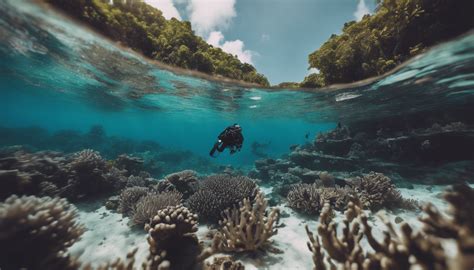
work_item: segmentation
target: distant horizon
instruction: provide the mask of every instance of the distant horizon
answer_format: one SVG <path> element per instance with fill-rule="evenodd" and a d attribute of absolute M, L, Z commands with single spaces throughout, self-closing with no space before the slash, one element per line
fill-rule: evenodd
<path fill-rule="evenodd" d="M 259 0 L 255 1 L 245 0 L 145 0 L 145 2 L 161 10 L 165 18 L 169 19 L 174 17 L 180 20 L 190 21 L 195 33 L 200 36 L 210 44 L 238 57 L 243 62 L 249 63 L 255 66 L 258 72 L 267 77 L 271 85 L 276 85 L 283 82 L 300 82 L 308 75 L 316 70 L 308 70 L 309 65 L 307 59 L 309 54 L 317 49 L 333 34 L 340 34 L 345 22 L 356 20 L 360 20 L 364 14 L 372 13 L 375 8 L 375 0 L 296 0 L 291 3 L 284 0 Z"/>

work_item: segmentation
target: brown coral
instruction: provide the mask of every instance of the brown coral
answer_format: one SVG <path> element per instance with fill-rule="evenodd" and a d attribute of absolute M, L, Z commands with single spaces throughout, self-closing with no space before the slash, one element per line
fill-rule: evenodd
<path fill-rule="evenodd" d="M 456 240 L 457 244 L 458 254 L 452 262 L 450 266 L 454 269 L 470 269 L 474 268 L 474 219 L 473 215 L 474 207 L 474 190 L 465 184 L 455 186 L 449 191 L 445 193 L 444 197 L 448 202 L 450 206 L 449 211 L 452 217 L 447 217 L 443 215 L 431 204 L 427 204 L 423 209 L 426 216 L 419 218 L 424 224 L 424 232 L 428 234 L 443 238 L 450 238 Z"/>
<path fill-rule="evenodd" d="M 357 177 L 351 182 L 359 197 L 362 204 L 363 208 L 370 209 L 376 211 L 382 208 L 394 209 L 395 208 L 400 208 L 417 209 L 417 202 L 403 199 L 400 192 L 392 182 L 390 178 L 380 173 L 372 172 L 361 177 Z"/>
<path fill-rule="evenodd" d="M 218 223 L 223 227 L 216 235 L 214 240 L 218 250 L 239 252 L 248 251 L 254 251 L 258 249 L 263 249 L 269 245 L 269 239 L 278 232 L 274 227 L 279 217 L 279 209 L 273 208 L 268 214 L 267 209 L 267 203 L 263 194 L 259 192 L 255 198 L 253 205 L 249 199 L 244 199 L 239 208 L 228 209 L 224 211 L 224 219 Z"/>
<path fill-rule="evenodd" d="M 70 163 L 71 168 L 75 170 L 80 172 L 83 171 L 91 171 L 97 168 L 104 168 L 105 166 L 105 160 L 101 157 L 100 153 L 91 149 L 85 149 L 81 151 L 74 154 L 73 155 L 73 159 Z"/>
<path fill-rule="evenodd" d="M 152 193 L 144 196 L 140 198 L 136 204 L 132 207 L 131 216 L 131 220 L 134 225 L 143 225 L 148 222 L 156 215 L 158 211 L 165 208 L 169 206 L 175 206 L 181 203 L 182 198 L 182 194 L 176 191 L 167 192 L 156 194 Z"/>
<path fill-rule="evenodd" d="M 183 171 L 174 173 L 166 176 L 165 180 L 170 182 L 177 190 L 183 194 L 183 198 L 186 199 L 196 192 L 198 189 L 198 183 L 197 174 L 195 171 L 191 170 L 185 170 Z"/>
<path fill-rule="evenodd" d="M 232 257 L 228 256 L 222 256 L 220 257 L 214 257 L 212 264 L 208 262 L 204 265 L 204 270 L 245 270 L 245 268 L 242 263 L 238 262 L 235 261 Z"/>
<path fill-rule="evenodd" d="M 143 187 L 129 187 L 131 188 L 127 188 L 122 191 L 119 197 L 119 201 L 118 212 L 122 213 L 126 215 L 130 215 L 137 202 L 144 196 L 148 194 L 148 189 Z"/>
<path fill-rule="evenodd" d="M 337 223 L 333 222 L 329 204 L 326 204 L 321 214 L 321 220 L 318 230 L 318 236 L 314 237 L 312 233 L 306 228 L 310 240 L 308 246 L 313 255 L 313 260 L 315 264 L 315 269 L 334 269 L 337 265 L 339 269 L 411 269 L 415 266 L 421 269 L 447 269 L 447 263 L 445 254 L 440 242 L 432 237 L 427 237 L 419 232 L 415 233 L 407 223 L 402 224 L 400 232 L 395 229 L 393 224 L 384 219 L 387 229 L 382 242 L 377 241 L 372 232 L 372 228 L 365 213 L 362 211 L 358 201 L 351 201 L 345 214 L 342 231 L 337 229 Z M 359 243 L 363 236 L 365 236 L 373 251 L 364 250 Z M 324 249 L 330 258 L 325 258 L 322 248 Z"/>
<path fill-rule="evenodd" d="M 203 180 L 200 184 L 200 189 L 188 199 L 188 204 L 190 209 L 198 214 L 200 219 L 212 222 L 216 222 L 220 219 L 222 211 L 237 205 L 245 198 L 250 198 L 252 201 L 259 189 L 253 180 L 247 177 L 243 176 L 232 177 L 227 175 L 212 175 Z"/>
<path fill-rule="evenodd" d="M 296 210 L 309 214 L 316 214 L 320 212 L 325 202 L 329 202 L 336 210 L 344 210 L 350 198 L 354 196 L 354 192 L 350 187 L 341 188 L 337 187 L 333 188 L 329 188 L 321 187 L 317 184 L 299 184 L 293 186 L 287 197 L 288 202 L 290 207 Z"/>
<path fill-rule="evenodd" d="M 78 263 L 66 254 L 67 248 L 80 238 L 84 230 L 76 221 L 77 213 L 74 207 L 64 199 L 46 197 L 40 198 L 33 196 L 28 196 L 19 197 L 12 195 L 4 202 L 0 204 L 0 267 L 7 269 L 18 269 L 22 268 L 35 269 L 75 269 Z"/>
<path fill-rule="evenodd" d="M 158 211 L 157 215 L 152 218 L 150 224 L 145 224 L 145 229 L 149 235 L 147 239 L 150 246 L 150 254 L 148 258 L 150 268 L 155 269 L 164 263 L 168 263 L 173 266 L 173 269 L 191 269 L 201 263 L 197 256 L 201 253 L 201 247 L 196 237 L 193 233 L 197 232 L 197 216 L 181 205 L 176 206 L 170 206 L 164 209 Z"/>

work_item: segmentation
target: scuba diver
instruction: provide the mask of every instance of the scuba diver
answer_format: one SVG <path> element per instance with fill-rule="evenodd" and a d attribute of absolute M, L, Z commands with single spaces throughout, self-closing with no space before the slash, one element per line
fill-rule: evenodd
<path fill-rule="evenodd" d="M 234 154 L 237 151 L 241 151 L 242 144 L 244 139 L 242 133 L 242 129 L 239 124 L 235 124 L 228 127 L 223 131 L 219 134 L 218 139 L 214 145 L 210 152 L 210 156 L 215 157 L 214 154 L 216 150 L 219 152 L 223 152 L 226 148 L 230 148 L 230 154 Z"/>

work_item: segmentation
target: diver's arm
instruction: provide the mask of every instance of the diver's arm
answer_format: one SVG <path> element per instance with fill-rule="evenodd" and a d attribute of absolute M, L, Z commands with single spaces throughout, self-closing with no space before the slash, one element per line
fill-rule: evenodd
<path fill-rule="evenodd" d="M 216 150 L 218 150 L 220 142 L 222 141 L 220 140 L 218 140 L 214 145 L 209 154 L 210 154 L 210 156 L 214 157 L 214 154 Z M 218 151 L 221 152 L 223 151 Z"/>

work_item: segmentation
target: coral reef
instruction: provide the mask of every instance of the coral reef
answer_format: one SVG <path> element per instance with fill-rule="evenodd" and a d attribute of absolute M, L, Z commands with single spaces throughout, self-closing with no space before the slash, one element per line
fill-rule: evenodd
<path fill-rule="evenodd" d="M 80 238 L 84 230 L 76 221 L 77 213 L 74 207 L 68 203 L 65 199 L 45 197 L 41 198 L 30 196 L 17 197 L 16 195 L 12 195 L 0 204 L 0 268 L 5 269 L 18 269 L 22 268 L 33 269 L 78 269 L 78 263 L 74 258 L 70 258 L 67 254 L 67 248 Z"/>
<path fill-rule="evenodd" d="M 239 208 L 228 209 L 224 211 L 223 220 L 219 221 L 221 228 L 218 233 L 214 236 L 214 240 L 217 250 L 229 252 L 240 252 L 255 251 L 259 249 L 264 249 L 270 245 L 269 239 L 278 232 L 274 227 L 279 220 L 279 210 L 275 207 L 268 213 L 266 200 L 260 191 L 256 196 L 253 205 L 250 199 L 246 198 L 241 202 Z"/>
<path fill-rule="evenodd" d="M 451 205 L 452 218 L 443 217 L 430 203 L 424 207 L 425 216 L 420 219 L 426 225 L 421 231 L 415 232 L 411 226 L 402 222 L 398 230 L 384 215 L 380 216 L 386 227 L 383 240 L 379 242 L 373 234 L 368 216 L 363 212 L 359 201 L 354 200 L 349 203 L 346 212 L 342 230 L 338 230 L 338 225 L 333 219 L 330 203 L 326 203 L 321 214 L 317 237 L 312 234 L 306 225 L 306 230 L 309 238 L 308 247 L 313 255 L 314 269 L 376 269 L 435 269 L 472 269 L 474 265 L 474 236 L 472 210 L 474 191 L 466 185 L 454 186 L 452 191 L 445 194 L 445 198 Z M 455 257 L 448 256 L 446 250 L 441 242 L 441 238 L 448 238 L 456 240 L 458 251 Z M 370 246 L 370 250 L 363 248 L 360 243 L 364 237 Z"/>
<path fill-rule="evenodd" d="M 242 263 L 234 261 L 235 260 L 231 257 L 227 256 L 223 256 L 219 257 L 214 257 L 212 264 L 208 262 L 204 265 L 204 270 L 245 270 L 245 268 Z"/>
<path fill-rule="evenodd" d="M 325 202 L 329 202 L 336 210 L 344 210 L 351 197 L 356 196 L 354 191 L 350 187 L 341 188 L 337 187 L 331 188 L 323 187 L 317 184 L 299 184 L 293 186 L 287 197 L 288 203 L 290 207 L 308 214 L 318 214 L 321 210 Z"/>
<path fill-rule="evenodd" d="M 182 170 L 185 168 L 193 168 L 203 173 L 214 173 L 220 171 L 217 165 L 205 158 L 200 157 L 189 151 L 182 151 L 163 147 L 154 141 L 140 141 L 122 137 L 107 135 L 104 129 L 100 126 L 92 126 L 88 132 L 82 133 L 76 130 L 62 130 L 52 133 L 44 129 L 38 127 L 16 128 L 8 128 L 0 126 L 0 146 L 25 145 L 29 147 L 29 151 L 34 150 L 52 149 L 66 153 L 70 153 L 80 151 L 84 149 L 93 149 L 100 152 L 103 157 L 111 160 L 115 160 L 113 165 L 121 170 L 123 169 L 127 170 L 126 177 L 132 174 L 138 175 L 141 170 L 151 173 L 153 177 L 161 177 L 162 175 Z M 118 157 L 123 154 L 122 158 Z"/>
<path fill-rule="evenodd" d="M 415 210 L 419 208 L 418 203 L 414 200 L 403 198 L 400 192 L 391 181 L 391 179 L 380 173 L 370 172 L 372 173 L 352 179 L 343 187 L 336 185 L 333 187 L 325 187 L 323 179 L 311 185 L 307 184 L 301 184 L 293 185 L 287 197 L 288 203 L 291 208 L 309 214 L 318 214 L 326 201 L 335 209 L 341 211 L 345 209 L 350 198 L 357 197 L 361 202 L 363 208 L 375 211 L 379 210 L 383 208 L 390 209 L 397 209 L 402 208 L 404 209 Z M 323 174 L 323 178 L 329 178 L 329 181 L 325 180 L 328 186 L 334 184 L 334 178 Z"/>
<path fill-rule="evenodd" d="M 175 206 L 181 204 L 182 198 L 182 194 L 176 191 L 172 191 L 168 192 L 155 194 L 154 193 L 148 194 L 140 198 L 137 202 L 132 208 L 132 210 L 130 214 L 132 223 L 135 225 L 143 225 L 148 222 L 150 222 L 150 219 L 154 217 L 158 211 L 165 208 L 169 206 Z"/>
<path fill-rule="evenodd" d="M 128 175 L 137 175 L 143 170 L 143 166 L 144 160 L 140 158 L 131 156 L 124 154 L 120 154 L 114 161 L 114 166 L 121 170 L 126 170 L 128 173 Z"/>
<path fill-rule="evenodd" d="M 281 176 L 288 173 L 300 178 L 303 183 L 311 184 L 318 180 L 329 180 L 323 179 L 325 175 L 318 175 L 324 171 L 330 171 L 335 178 L 349 178 L 353 172 L 358 175 L 369 173 L 373 171 L 382 171 L 397 184 L 406 181 L 433 184 L 448 184 L 453 182 L 471 182 L 474 176 L 472 172 L 474 156 L 473 152 L 466 150 L 474 147 L 474 140 L 472 124 L 456 122 L 433 125 L 432 120 L 418 121 L 412 121 L 408 124 L 398 119 L 390 119 L 389 126 L 385 122 L 367 123 L 350 123 L 350 127 L 339 125 L 333 130 L 319 134 L 312 143 L 308 143 L 304 145 L 291 146 L 289 154 L 279 159 L 263 159 L 255 161 L 255 170 L 250 171 L 249 176 L 260 179 L 264 185 L 279 186 L 282 180 L 291 179 L 294 185 L 296 177 Z M 285 197 L 284 190 L 283 194 L 274 194 Z M 449 177 L 443 177 L 442 173 Z"/>
<path fill-rule="evenodd" d="M 0 197 L 3 199 L 11 194 L 26 195 L 44 195 L 65 197 L 71 200 L 78 200 L 83 198 L 113 193 L 123 188 L 126 184 L 127 179 L 124 175 L 125 171 L 121 171 L 114 167 L 110 167 L 98 152 L 88 149 L 69 155 L 65 155 L 61 153 L 48 151 L 42 152 L 30 153 L 20 150 L 0 156 L 0 183 L 1 187 Z"/>
<path fill-rule="evenodd" d="M 167 182 L 175 189 L 182 193 L 184 200 L 188 198 L 198 190 L 198 185 L 199 185 L 196 171 L 190 170 L 185 170 L 167 175 L 163 181 Z M 164 183 L 160 185 L 169 185 Z"/>
<path fill-rule="evenodd" d="M 173 269 L 194 269 L 201 265 L 201 260 L 198 258 L 202 250 L 197 238 L 194 234 L 197 230 L 197 216 L 181 205 L 177 206 L 170 206 L 164 209 L 158 211 L 157 215 L 152 218 L 150 224 L 145 224 L 145 229 L 148 233 L 148 239 L 150 253 L 148 259 L 150 269 L 156 269 L 165 265 L 171 265 Z"/>
<path fill-rule="evenodd" d="M 222 211 L 237 205 L 245 198 L 253 200 L 258 191 L 258 187 L 252 179 L 244 176 L 239 176 L 233 177 L 226 175 L 211 175 L 200 182 L 199 190 L 188 199 L 187 203 L 192 211 L 198 213 L 199 219 L 217 223 L 221 216 Z"/>
<path fill-rule="evenodd" d="M 417 204 L 416 202 L 403 199 L 400 192 L 387 176 L 380 173 L 371 172 L 361 177 L 357 177 L 351 181 L 351 183 L 357 193 L 362 204 L 363 208 L 370 209 L 375 211 L 384 208 L 392 209 L 397 208 L 417 209 Z"/>
<path fill-rule="evenodd" d="M 126 188 L 123 190 L 119 196 L 119 199 L 118 212 L 122 213 L 128 216 L 130 216 L 136 204 L 140 199 L 148 194 L 148 189 L 143 187 L 129 187 L 131 188 Z"/>

